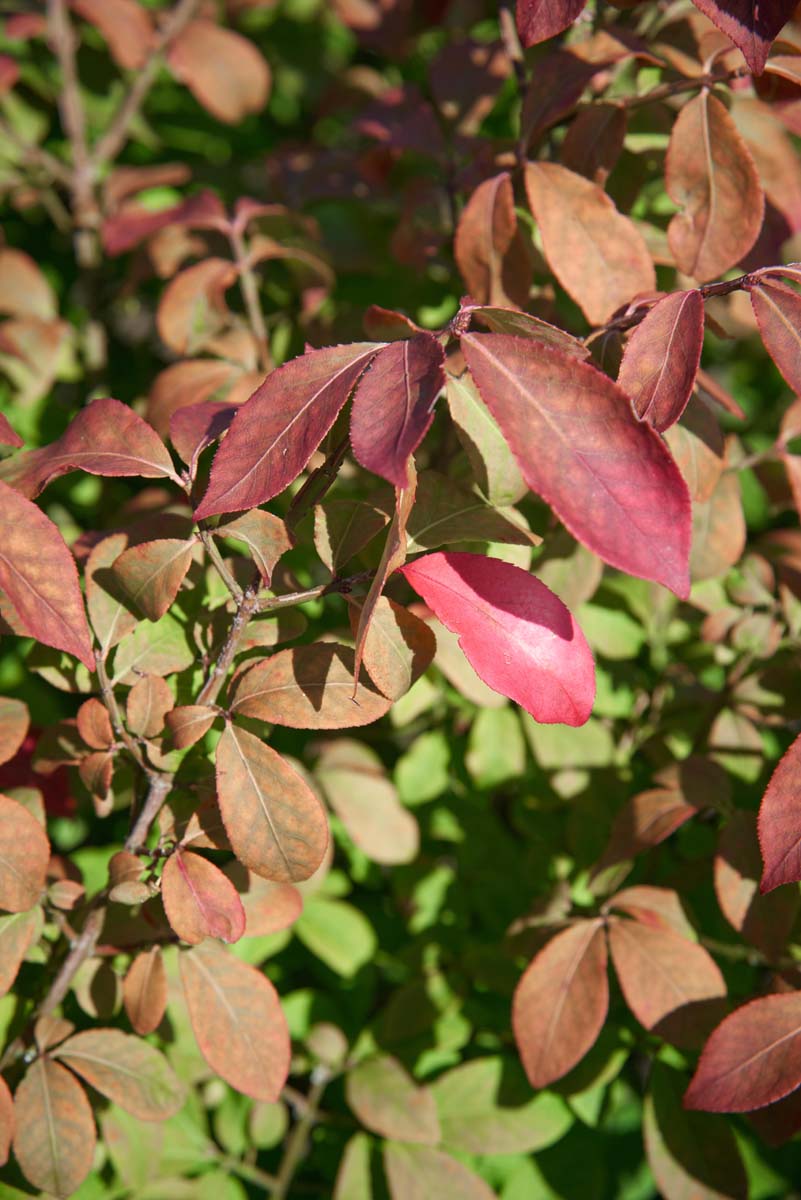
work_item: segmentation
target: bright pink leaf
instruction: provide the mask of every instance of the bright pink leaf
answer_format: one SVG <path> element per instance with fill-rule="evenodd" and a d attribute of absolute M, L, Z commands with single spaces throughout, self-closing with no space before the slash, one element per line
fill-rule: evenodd
<path fill-rule="evenodd" d="M 425 435 L 433 419 L 434 404 L 444 384 L 444 354 L 440 342 L 428 333 L 392 343 L 378 353 L 357 385 L 351 413 L 351 441 L 355 457 L 362 466 L 401 488 L 408 486 L 408 460 Z"/>
<path fill-rule="evenodd" d="M 272 372 L 258 390 L 238 411 L 214 460 L 208 489 L 196 513 L 198 520 L 218 513 L 244 510 L 260 505 L 281 492 L 296 478 L 329 430 L 362 373 L 380 346 L 369 342 L 313 350 Z"/>
<path fill-rule="evenodd" d="M 517 0 L 516 15 L 518 31 L 523 45 L 528 47 L 546 40 L 568 28 L 583 10 L 587 0 Z"/>
<path fill-rule="evenodd" d="M 764 867 L 760 890 L 767 893 L 782 884 L 801 880 L 801 735 L 789 748 L 775 769 L 762 800 L 758 822 L 758 832 Z"/>
<path fill-rule="evenodd" d="M 401 570 L 408 581 L 447 628 L 459 635 L 460 646 L 479 676 L 494 690 L 515 700 L 540 722 L 581 726 L 589 718 L 595 694 L 594 663 L 586 639 L 568 609 L 544 584 L 530 574 L 511 564 L 477 554 L 441 552 L 420 557 Z"/>
<path fill-rule="evenodd" d="M 623 392 L 595 367 L 535 342 L 509 336 L 468 334 L 461 338 L 465 358 L 483 399 L 500 426 L 530 487 L 545 499 L 576 538 L 610 564 L 637 576 L 663 583 L 683 599 L 689 592 L 688 564 L 691 530 L 690 500 L 685 483 L 660 437 L 649 426 L 637 421 Z"/>
<path fill-rule="evenodd" d="M 792 16 L 798 0 L 693 0 L 694 5 L 715 24 L 742 52 L 750 69 L 756 74 L 762 73 L 772 43 L 784 25 Z"/>
<path fill-rule="evenodd" d="M 637 416 L 662 432 L 679 420 L 693 391 L 703 343 L 704 325 L 704 305 L 700 292 L 692 290 L 670 294 L 659 301 L 632 333 L 625 350 L 618 375 L 618 384 L 629 397 Z"/>
<path fill-rule="evenodd" d="M 695 1074 L 684 1099 L 684 1107 L 719 1112 L 743 1112 L 761 1108 L 782 1098 L 801 1084 L 801 992 L 768 995 L 747 1003 L 726 1018 L 711 1035 L 704 1048 Z"/>

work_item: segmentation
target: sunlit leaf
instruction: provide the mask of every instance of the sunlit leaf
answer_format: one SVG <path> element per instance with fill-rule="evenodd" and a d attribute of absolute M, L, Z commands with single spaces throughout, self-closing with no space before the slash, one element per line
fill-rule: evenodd
<path fill-rule="evenodd" d="M 483 305 L 526 305 L 532 280 L 532 266 L 518 225 L 511 177 L 507 171 L 484 181 L 472 193 L 459 219 L 454 240 L 454 255 L 466 288 L 473 300 Z"/>
<path fill-rule="evenodd" d="M 173 709 L 174 698 L 168 685 L 160 676 L 146 674 L 142 676 L 129 691 L 126 701 L 126 722 L 131 732 L 147 738 L 154 737 L 164 728 L 166 715 Z"/>
<path fill-rule="evenodd" d="M 16 1125 L 13 1148 L 23 1174 L 32 1185 L 60 1197 L 68 1197 L 75 1191 L 89 1172 L 93 1162 L 96 1137 L 94 1118 L 85 1092 L 72 1074 L 60 1065 L 45 1058 L 38 1058 L 27 1070 L 15 1093 Z"/>
<path fill-rule="evenodd" d="M 214 937 L 229 943 L 237 941 L 244 933 L 245 925 L 244 910 L 234 887 L 218 867 L 199 855 L 185 850 L 178 849 L 167 859 L 162 876 L 162 898 L 166 914 L 172 928 L 181 939 L 191 944 L 197 944 L 207 937 Z"/>
<path fill-rule="evenodd" d="M 4 763 L 15 756 L 23 742 L 27 733 L 29 725 L 29 714 L 27 706 L 24 702 L 18 699 L 0 696 L 0 764 Z"/>
<path fill-rule="evenodd" d="M 793 742 L 775 769 L 762 800 L 758 822 L 759 838 L 764 865 L 761 886 L 762 892 L 769 892 L 781 884 L 801 881 L 801 806 L 798 801 L 801 796 L 801 736 Z"/>
<path fill-rule="evenodd" d="M 772 43 L 784 25 L 791 17 L 796 7 L 792 0 L 762 0 L 758 3 L 753 0 L 692 0 L 696 7 L 714 22 L 722 31 L 742 52 L 750 69 L 756 74 L 762 73 Z"/>
<path fill-rule="evenodd" d="M 111 575 L 132 607 L 139 610 L 148 620 L 157 621 L 166 613 L 175 599 L 192 560 L 193 543 L 174 539 L 163 539 L 139 544 L 126 549 L 111 566 Z"/>
<path fill-rule="evenodd" d="M 212 20 L 200 18 L 190 22 L 173 41 L 168 52 L 168 63 L 175 76 L 187 85 L 200 103 L 217 119 L 232 124 L 240 123 L 248 114 L 260 112 L 269 97 L 271 81 L 270 67 L 252 42 L 232 30 L 220 27 Z"/>
<path fill-rule="evenodd" d="M 384 1146 L 384 1165 L 390 1192 L 391 1200 L 440 1200 L 445 1196 L 457 1196 L 462 1200 L 494 1200 L 495 1193 L 478 1175 L 449 1155 L 433 1147 L 388 1141 Z"/>
<path fill-rule="evenodd" d="M 750 290 L 751 303 L 766 348 L 794 392 L 801 393 L 801 296 L 790 288 L 775 281 L 763 280 Z"/>
<path fill-rule="evenodd" d="M 0 908 L 15 913 L 25 912 L 38 901 L 44 888 L 46 873 L 50 855 L 50 845 L 46 834 L 39 822 L 20 803 L 0 794 Z"/>
<path fill-rule="evenodd" d="M 93 1029 L 78 1033 L 59 1045 L 52 1054 L 68 1065 L 99 1092 L 127 1111 L 144 1120 L 163 1120 L 177 1112 L 183 1104 L 185 1097 L 184 1089 L 159 1051 L 138 1037 L 113 1029 Z"/>
<path fill-rule="evenodd" d="M 246 545 L 251 554 L 265 585 L 269 586 L 274 568 L 278 560 L 292 547 L 292 540 L 284 522 L 272 514 L 255 509 L 231 520 L 222 521 L 213 531 L 214 536 L 222 538 L 229 537 Z"/>
<path fill-rule="evenodd" d="M 636 414 L 662 433 L 678 420 L 688 402 L 694 386 L 702 348 L 704 327 L 704 305 L 699 291 L 675 292 L 657 302 L 631 334 L 623 356 L 617 382 L 631 400 Z"/>
<path fill-rule="evenodd" d="M 123 998 L 125 1009 L 134 1031 L 143 1037 L 154 1031 L 161 1022 L 166 1008 L 167 998 L 167 981 L 161 949 L 157 944 L 148 949 L 140 951 L 133 960 L 126 974 L 123 986 Z"/>

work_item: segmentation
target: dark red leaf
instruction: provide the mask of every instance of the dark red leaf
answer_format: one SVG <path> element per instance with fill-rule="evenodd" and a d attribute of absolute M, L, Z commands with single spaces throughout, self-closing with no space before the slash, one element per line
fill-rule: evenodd
<path fill-rule="evenodd" d="M 523 570 L 505 562 L 475 554 L 441 552 L 420 557 L 403 569 L 403 574 L 447 628 L 459 635 L 459 644 L 479 676 L 495 690 L 517 701 L 540 722 L 581 725 L 588 719 L 595 696 L 594 659 L 583 635 L 568 609 L 544 584 Z"/>
<path fill-rule="evenodd" d="M 708 17 L 742 52 L 750 69 L 756 74 L 762 73 L 772 43 L 784 25 L 793 16 L 797 0 L 692 0 L 697 8 Z"/>
<path fill-rule="evenodd" d="M 517 26 L 523 46 L 528 47 L 546 40 L 568 28 L 584 9 L 587 0 L 517 0 L 516 12 Z"/>
<path fill-rule="evenodd" d="M 685 1107 L 715 1112 L 743 1112 L 761 1108 L 782 1098 L 801 1085 L 801 992 L 763 996 L 746 1004 L 727 1017 L 711 1035 L 704 1048 L 695 1074 L 684 1099 Z"/>
<path fill-rule="evenodd" d="M 136 205 L 128 205 L 105 220 L 101 232 L 104 253 L 114 256 L 124 253 L 168 225 L 183 225 L 196 228 L 223 228 L 227 223 L 225 210 L 216 194 L 208 190 L 204 190 L 175 205 L 156 211 Z"/>
<path fill-rule="evenodd" d="M 272 372 L 247 403 L 239 409 L 214 460 L 208 489 L 196 512 L 198 520 L 217 513 L 243 510 L 258 506 L 283 491 L 298 475 L 333 424 L 360 376 L 380 346 L 364 343 L 313 350 Z"/>
<path fill-rule="evenodd" d="M 650 427 L 637 421 L 623 392 L 596 368 L 540 344 L 506 336 L 468 334 L 461 339 L 466 359 L 482 396 L 510 444 L 528 485 L 542 496 L 577 539 L 613 566 L 669 587 L 682 598 L 689 594 L 690 504 L 686 486 L 661 439 Z"/>
<path fill-rule="evenodd" d="M 199 455 L 209 446 L 220 439 L 227 430 L 239 406 L 227 401 L 216 401 L 208 400 L 181 408 L 172 413 L 169 420 L 169 434 L 172 445 L 194 473 Z"/>
<path fill-rule="evenodd" d="M 761 892 L 769 892 L 781 884 L 801 881 L 801 735 L 792 744 L 775 769 L 762 800 L 758 821 L 758 832 L 764 867 L 761 883 Z"/>
<path fill-rule="evenodd" d="M 434 404 L 444 384 L 444 353 L 440 342 L 430 334 L 424 333 L 392 344 L 379 351 L 357 384 L 351 412 L 351 442 L 355 456 L 361 465 L 400 488 L 408 487 L 408 460 L 425 435 L 433 419 Z"/>
<path fill-rule="evenodd" d="M 658 301 L 632 333 L 626 346 L 618 375 L 618 384 L 631 400 L 636 415 L 662 433 L 680 419 L 693 391 L 703 343 L 704 327 L 704 303 L 699 291 L 676 292 Z"/>

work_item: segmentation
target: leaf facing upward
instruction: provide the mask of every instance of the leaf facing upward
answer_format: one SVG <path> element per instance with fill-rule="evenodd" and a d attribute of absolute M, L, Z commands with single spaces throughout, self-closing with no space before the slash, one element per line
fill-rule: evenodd
<path fill-rule="evenodd" d="M 533 1088 L 542 1088 L 564 1075 L 584 1056 L 596 1040 L 606 1017 L 608 1008 L 607 952 L 603 921 L 581 921 L 558 933 L 532 961 L 519 983 L 514 996 L 512 1015 L 514 1034 L 526 1073 Z"/>
<path fill-rule="evenodd" d="M 357 384 L 352 407 L 350 433 L 354 455 L 361 465 L 399 488 L 408 487 L 408 460 L 423 439 L 433 419 L 435 402 L 444 384 L 444 353 L 440 342 L 430 334 L 425 333 L 395 342 L 380 350 Z"/>
<path fill-rule="evenodd" d="M 761 883 L 761 892 L 769 892 L 781 884 L 801 881 L 801 735 L 790 746 L 774 771 L 762 800 L 758 820 L 758 832 L 764 867 Z"/>
<path fill-rule="evenodd" d="M 519 230 L 511 178 L 507 171 L 484 181 L 474 190 L 459 219 L 454 239 L 454 254 L 458 267 L 471 298 L 481 305 L 526 305 L 532 281 L 532 270 L 526 247 Z"/>
<path fill-rule="evenodd" d="M 363 645 L 363 662 L 368 675 L 384 695 L 392 700 L 396 700 L 406 693 L 429 666 L 436 652 L 436 638 L 429 626 L 405 608 L 382 595 L 377 601 Z M 358 627 L 360 607 L 354 604 L 350 609 L 351 625 L 355 632 Z"/>
<path fill-rule="evenodd" d="M 79 469 L 91 474 L 114 477 L 168 478 L 180 483 L 168 451 L 153 428 L 127 406 L 112 397 L 95 399 L 76 415 L 61 438 L 40 450 L 30 451 L 14 457 L 3 464 L 0 474 L 4 480 L 29 499 L 39 494 L 51 481 L 68 472 Z"/>
<path fill-rule="evenodd" d="M 290 1041 L 286 1022 L 275 988 L 261 972 L 240 961 L 216 942 L 206 942 L 180 955 L 181 978 L 191 1022 L 200 1050 L 210 1067 L 235 1089 L 253 1098 L 277 1102 L 288 1074 L 290 1062 Z"/>
<path fill-rule="evenodd" d="M 763 221 L 764 197 L 753 160 L 725 106 L 713 95 L 704 93 L 687 102 L 682 108 L 672 130 L 665 163 L 665 181 L 668 195 L 683 210 L 672 218 L 668 230 L 669 244 L 679 270 L 703 282 L 718 276 L 739 262 L 751 249 L 759 233 Z"/>
<path fill-rule="evenodd" d="M 795 0 L 721 0 L 693 0 L 694 5 L 711 20 L 742 52 L 751 71 L 758 75 L 762 72 L 772 43 L 786 22 L 791 18 L 796 7 Z"/>
<path fill-rule="evenodd" d="M 479 555 L 443 552 L 420 557 L 401 571 L 445 626 L 458 634 L 461 648 L 480 677 L 492 688 L 518 702 L 539 722 L 582 725 L 589 717 L 595 695 L 594 659 L 581 631 L 564 604 L 537 579 L 511 564 Z"/>
<path fill-rule="evenodd" d="M 164 615 L 173 603 L 191 563 L 194 543 L 173 539 L 162 539 L 133 546 L 125 550 L 111 567 L 111 573 L 132 605 L 140 611 L 148 620 L 157 621 Z"/>
<path fill-rule="evenodd" d="M 773 360 L 789 385 L 796 393 L 801 394 L 801 296 L 790 288 L 765 279 L 750 290 L 751 302 L 764 344 Z"/>
<path fill-rule="evenodd" d="M 94 1118 L 84 1090 L 68 1070 L 47 1058 L 39 1058 L 28 1069 L 15 1093 L 16 1129 L 14 1139 L 14 1151 L 23 1174 L 32 1185 L 61 1198 L 71 1196 L 92 1168 L 96 1137 Z"/>
<path fill-rule="evenodd" d="M 65 1062 L 97 1090 L 122 1108 L 143 1120 L 163 1120 L 175 1114 L 183 1105 L 185 1098 L 184 1089 L 161 1053 L 138 1037 L 113 1029 L 92 1029 L 77 1034 L 62 1043 L 52 1052 L 54 1056 Z"/>
<path fill-rule="evenodd" d="M 47 868 L 50 856 L 50 845 L 46 834 L 41 825 L 31 813 L 18 802 L 0 794 L 0 908 L 13 913 L 25 912 L 38 902 L 45 886 Z"/>
<path fill-rule="evenodd" d="M 689 593 L 688 561 L 690 545 L 691 505 L 683 479 L 658 434 L 634 418 L 628 400 L 616 385 L 594 367 L 547 348 L 510 336 L 469 334 L 462 338 L 464 353 L 481 395 L 506 436 L 529 486 L 548 503 L 574 536 L 608 563 L 632 574 L 664 584 L 682 598 Z"/>
<path fill-rule="evenodd" d="M 0 481 L 0 590 L 5 592 L 25 633 L 43 643 L 74 655 L 91 671 L 95 666 L 88 626 L 74 561 L 57 527 L 37 506 Z"/>
<path fill-rule="evenodd" d="M 383 1159 L 391 1200 L 440 1200 L 444 1197 L 457 1197 L 461 1200 L 494 1200 L 496 1194 L 482 1178 L 449 1154 L 430 1146 L 392 1141 L 386 1141 L 383 1147 Z"/>
<path fill-rule="evenodd" d="M 428 1087 L 418 1087 L 397 1060 L 387 1056 L 367 1060 L 348 1073 L 346 1079 L 346 1093 L 348 1104 L 364 1126 L 381 1136 L 407 1142 L 435 1145 L 440 1141 L 441 1133 L 433 1094 Z"/>
<path fill-rule="evenodd" d="M 298 882 L 311 876 L 322 861 L 328 842 L 328 826 L 322 806 L 305 782 L 282 757 L 252 734 L 233 726 L 228 726 L 219 741 L 216 753 L 218 800 L 225 828 L 236 856 L 244 865 L 265 878 L 279 882 Z"/>
<path fill-rule="evenodd" d="M 680 418 L 692 394 L 702 349 L 704 330 L 704 309 L 703 300 L 698 290 L 672 293 L 658 302 L 632 333 L 626 346 L 617 380 L 618 384 L 631 400 L 635 413 L 662 433 Z"/>
<path fill-rule="evenodd" d="M 685 1107 L 713 1112 L 744 1112 L 761 1108 L 784 1097 L 801 1084 L 801 992 L 763 996 L 744 1005 L 728 1016 L 714 1031 L 705 1045 L 695 1074 L 684 1098 Z"/>
<path fill-rule="evenodd" d="M 207 937 L 218 938 L 227 943 L 234 943 L 243 935 L 245 928 L 245 916 L 243 907 L 235 888 L 219 868 L 209 861 L 194 853 L 178 849 L 166 862 L 162 876 L 162 898 L 168 921 L 176 934 L 185 942 L 197 944 Z"/>
<path fill-rule="evenodd" d="M 363 371 L 381 346 L 369 342 L 313 350 L 275 370 L 238 411 L 214 460 L 208 488 L 195 514 L 200 519 L 219 513 L 243 510 L 258 506 L 282 492 L 301 472 L 331 427 Z"/>

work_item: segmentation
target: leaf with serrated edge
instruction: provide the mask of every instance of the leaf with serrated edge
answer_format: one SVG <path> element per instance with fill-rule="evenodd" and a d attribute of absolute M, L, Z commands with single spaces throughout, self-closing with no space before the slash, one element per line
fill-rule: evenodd
<path fill-rule="evenodd" d="M 596 368 L 534 343 L 500 335 L 467 335 L 461 339 L 465 357 L 483 398 L 507 438 L 529 486 L 547 502 L 575 537 L 609 563 L 631 574 L 663 583 L 682 598 L 689 594 L 688 562 L 690 545 L 691 506 L 685 483 L 658 434 L 635 418 L 623 392 Z"/>
<path fill-rule="evenodd" d="M 123 984 L 123 1001 L 127 1015 L 135 1032 L 144 1037 L 155 1030 L 163 1018 L 167 1002 L 167 980 L 161 948 L 155 945 L 136 954 L 127 972 Z"/>
<path fill-rule="evenodd" d="M 774 771 L 762 800 L 758 820 L 758 832 L 764 867 L 761 883 L 761 892 L 769 892 L 781 884 L 801 880 L 801 760 L 801 735 L 790 746 Z"/>
<path fill-rule="evenodd" d="M 130 603 L 151 621 L 157 621 L 169 608 L 175 599 L 192 560 L 193 543 L 171 538 L 139 544 L 126 549 L 112 565 L 111 574 Z"/>
<path fill-rule="evenodd" d="M 434 1097 L 428 1087 L 418 1087 L 396 1059 L 386 1056 L 367 1060 L 350 1071 L 346 1078 L 346 1095 L 348 1103 L 363 1125 L 382 1136 L 408 1142 L 436 1145 L 440 1140 L 441 1134 Z"/>
<path fill-rule="evenodd" d="M 254 1098 L 274 1102 L 278 1100 L 287 1077 L 290 1063 L 290 1041 L 286 1022 L 275 988 L 261 972 L 238 960 L 217 943 L 208 941 L 180 955 L 181 978 L 192 1027 L 201 1052 L 211 1068 L 236 1090 Z"/>
<path fill-rule="evenodd" d="M 762 865 L 759 851 L 754 813 L 736 809 L 721 833 L 714 861 L 714 883 L 716 896 L 724 916 L 746 941 L 757 947 L 774 963 L 780 959 L 797 918 L 801 896 L 798 888 L 783 888 L 760 895 L 759 882 Z"/>
<path fill-rule="evenodd" d="M 229 943 L 237 941 L 244 933 L 245 925 L 244 909 L 234 887 L 218 867 L 195 853 L 178 849 L 166 862 L 162 876 L 162 898 L 167 918 L 174 931 L 182 940 L 195 945 L 207 937 L 215 937 Z"/>
<path fill-rule="evenodd" d="M 742 52 L 751 71 L 758 75 L 763 71 L 772 42 L 792 15 L 796 7 L 794 0 L 748 0 L 744 3 L 740 0 L 692 0 L 697 8 L 708 17 Z"/>
<path fill-rule="evenodd" d="M 132 687 L 126 699 L 126 723 L 132 732 L 147 738 L 156 736 L 164 727 L 166 715 L 173 709 L 174 698 L 168 684 L 161 677 L 154 675 L 144 675 Z"/>
<path fill-rule="evenodd" d="M 47 868 L 50 856 L 50 845 L 46 834 L 39 822 L 18 802 L 0 794 L 0 908 L 13 913 L 20 913 L 28 910 L 39 900 L 45 885 Z"/>
<path fill-rule="evenodd" d="M 166 713 L 165 721 L 172 737 L 173 743 L 177 749 L 184 749 L 194 744 L 201 739 L 210 728 L 216 718 L 220 715 L 215 709 L 202 705 L 179 706 Z"/>
<path fill-rule="evenodd" d="M 765 279 L 750 290 L 751 304 L 766 348 L 787 382 L 794 392 L 801 394 L 801 295 L 787 287 Z"/>
<path fill-rule="evenodd" d="M 29 1067 L 15 1093 L 16 1126 L 13 1147 L 19 1165 L 27 1180 L 34 1186 L 59 1197 L 68 1197 L 77 1189 L 92 1167 L 96 1137 L 94 1118 L 85 1092 L 73 1075 L 62 1066 L 45 1058 L 40 1058 Z"/>
<path fill-rule="evenodd" d="M 310 877 L 321 863 L 328 843 L 328 827 L 324 812 L 317 798 L 301 777 L 281 756 L 251 733 L 229 724 L 218 743 L 216 754 L 218 800 L 225 828 L 236 856 L 244 865 L 265 878 L 280 882 L 297 882 Z"/>
<path fill-rule="evenodd" d="M 93 1087 L 122 1108 L 143 1120 L 165 1120 L 181 1108 L 185 1099 L 184 1088 L 161 1053 L 138 1037 L 113 1029 L 93 1029 L 78 1033 L 59 1045 L 51 1054 L 67 1064 Z"/>
<path fill-rule="evenodd" d="M 377 602 L 363 648 L 363 662 L 369 676 L 384 695 L 393 700 L 397 700 L 408 691 L 417 678 L 429 667 L 436 650 L 436 639 L 429 626 L 405 608 L 382 595 Z M 352 629 L 358 628 L 360 606 L 352 605 L 350 611 Z"/>

